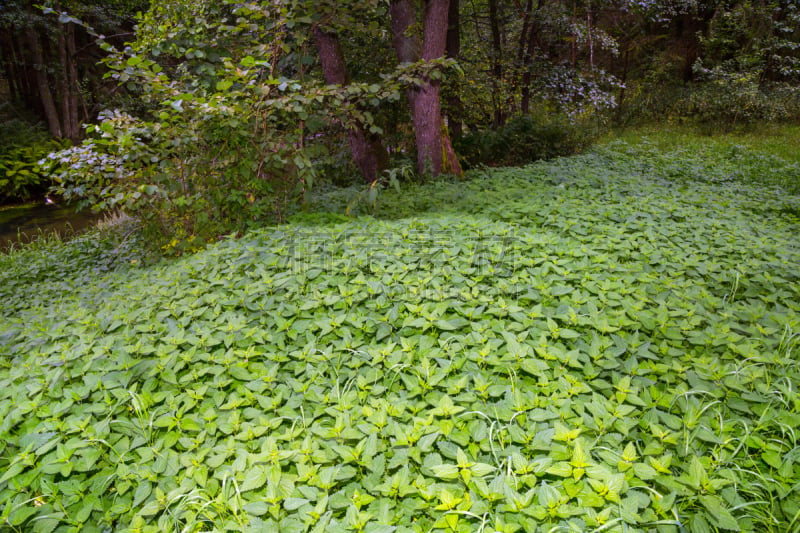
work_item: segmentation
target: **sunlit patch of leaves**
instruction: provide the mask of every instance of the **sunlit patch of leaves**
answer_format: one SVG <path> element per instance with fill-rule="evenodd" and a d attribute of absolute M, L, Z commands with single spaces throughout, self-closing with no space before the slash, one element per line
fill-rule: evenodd
<path fill-rule="evenodd" d="M 86 526 L 129 531 L 227 530 L 411 532 L 514 531 L 788 531 L 798 526 L 800 467 L 799 443 L 800 255 L 797 217 L 772 207 L 798 208 L 799 197 L 736 179 L 717 179 L 720 166 L 695 174 L 685 160 L 617 145 L 577 157 L 474 176 L 468 183 L 438 183 L 381 194 L 379 209 L 389 219 L 321 217 L 228 239 L 198 254 L 146 268 L 97 272 L 93 264 L 77 264 L 65 276 L 53 276 L 61 254 L 5 293 L 0 330 L 0 518 L 9 530 L 54 531 Z M 26 273 L 24 257 L 6 260 L 7 279 Z M 347 200 L 332 193 L 321 200 L 334 205 Z"/>

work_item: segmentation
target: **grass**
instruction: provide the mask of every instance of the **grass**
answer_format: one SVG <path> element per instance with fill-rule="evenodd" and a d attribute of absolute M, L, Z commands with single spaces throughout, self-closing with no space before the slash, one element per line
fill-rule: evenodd
<path fill-rule="evenodd" d="M 615 132 L 610 137 L 635 145 L 645 141 L 654 143 L 659 149 L 670 151 L 701 144 L 705 150 L 710 147 L 723 151 L 733 146 L 741 146 L 764 155 L 777 157 L 791 163 L 800 163 L 800 125 L 782 124 L 764 124 L 722 133 L 716 132 L 712 134 L 704 133 L 696 126 L 642 126 Z"/>
<path fill-rule="evenodd" d="M 0 255 L 0 520 L 8 531 L 362 531 L 367 532 L 554 531 L 750 531 L 783 532 L 800 530 L 800 416 L 798 356 L 800 348 L 800 196 L 793 192 L 792 162 L 749 148 L 734 151 L 695 136 L 669 150 L 668 139 L 607 144 L 583 155 L 517 168 L 473 173 L 469 181 L 434 183 L 381 192 L 375 216 L 341 217 L 355 192 L 331 191 L 317 196 L 313 214 L 297 214 L 289 225 L 263 229 L 174 261 L 148 262 L 127 232 L 88 237 Z"/>

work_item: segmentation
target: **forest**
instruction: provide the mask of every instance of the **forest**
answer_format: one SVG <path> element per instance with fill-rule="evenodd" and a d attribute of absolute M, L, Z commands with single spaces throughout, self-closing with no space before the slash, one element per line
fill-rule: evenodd
<path fill-rule="evenodd" d="M 0 530 L 16 532 L 302 532 L 427 533 L 604 532 L 611 533 L 800 532 L 800 5 L 794 0 L 174 0 L 7 0 L 0 5 Z M 67 233 L 17 227 L 15 213 L 80 211 L 86 230 Z"/>

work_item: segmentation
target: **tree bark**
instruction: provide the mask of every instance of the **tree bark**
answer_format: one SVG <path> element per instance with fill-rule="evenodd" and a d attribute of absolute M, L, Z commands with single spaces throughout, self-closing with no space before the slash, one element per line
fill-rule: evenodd
<path fill-rule="evenodd" d="M 58 37 L 61 68 L 61 87 L 60 94 L 62 109 L 62 132 L 64 137 L 76 142 L 80 135 L 80 129 L 78 121 L 77 70 L 75 63 L 75 39 L 74 28 L 68 23 L 61 26 Z"/>
<path fill-rule="evenodd" d="M 63 137 L 55 102 L 53 98 L 47 76 L 46 67 L 44 62 L 41 42 L 38 34 L 34 28 L 30 28 L 25 31 L 34 65 L 37 90 L 39 97 L 48 125 L 49 130 L 52 136 L 58 138 Z"/>
<path fill-rule="evenodd" d="M 448 19 L 448 24 L 446 52 L 448 58 L 456 60 L 460 59 L 461 42 L 460 21 L 460 0 L 450 0 Z M 463 103 L 458 93 L 454 91 L 446 99 L 447 107 L 449 111 L 447 115 L 447 121 L 450 133 L 454 139 L 460 138 L 463 133 Z"/>
<path fill-rule="evenodd" d="M 528 32 L 526 37 L 527 41 L 523 55 L 523 70 L 521 84 L 521 113 L 526 116 L 530 111 L 531 89 L 530 85 L 532 80 L 532 67 L 534 51 L 536 47 L 537 28 L 535 12 L 542 8 L 542 4 L 541 0 L 537 4 L 535 11 L 529 11 L 528 18 Z M 531 4 L 529 1 L 528 8 L 530 10 Z"/>
<path fill-rule="evenodd" d="M 81 136 L 81 125 L 79 115 L 79 80 L 76 53 L 75 26 L 71 23 L 66 25 L 67 59 L 68 59 L 67 68 L 70 81 L 68 93 L 66 97 L 69 103 L 70 123 L 71 128 L 66 134 L 72 141 L 77 142 Z"/>
<path fill-rule="evenodd" d="M 3 68 L 11 100 L 17 100 L 21 93 L 18 87 L 18 79 L 15 71 L 15 67 L 13 59 L 13 36 L 4 32 L 0 36 L 0 55 L 3 59 Z"/>
<path fill-rule="evenodd" d="M 393 35 L 393 46 L 401 64 L 406 63 L 412 63 L 420 60 L 420 47 L 419 40 L 411 31 L 416 21 L 416 15 L 414 6 L 410 0 L 392 0 L 390 6 L 391 23 Z"/>
<path fill-rule="evenodd" d="M 347 133 L 352 156 L 364 180 L 368 182 L 375 181 L 389 165 L 388 153 L 379 135 L 372 133 L 362 124 L 357 124 L 349 127 Z M 346 86 L 350 82 L 344 58 L 338 38 L 335 33 L 325 31 L 317 26 L 314 30 L 314 37 L 326 83 L 333 85 Z"/>
<path fill-rule="evenodd" d="M 492 49 L 491 47 L 491 54 L 492 90 L 493 116 L 493 127 L 497 128 L 503 125 L 504 121 L 504 116 L 500 96 L 500 88 L 502 84 L 503 73 L 502 62 L 502 48 L 500 26 L 498 5 L 497 0 L 488 0 Z"/>
<path fill-rule="evenodd" d="M 408 95 L 414 126 L 417 151 L 417 169 L 420 174 L 430 174 L 437 177 L 443 173 L 461 175 L 462 171 L 443 120 L 441 108 L 440 82 L 428 77 L 416 88 L 409 90 Z M 442 58 L 446 49 L 447 25 L 449 6 L 449 0 L 424 0 L 423 27 L 422 43 L 410 31 L 416 21 L 415 9 L 410 0 L 392 0 L 391 7 L 393 42 L 400 63 L 408 63 L 420 60 L 430 61 Z"/>

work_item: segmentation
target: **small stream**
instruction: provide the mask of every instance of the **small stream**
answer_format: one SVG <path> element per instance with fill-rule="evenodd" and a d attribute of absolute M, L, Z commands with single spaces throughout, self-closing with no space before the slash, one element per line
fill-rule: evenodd
<path fill-rule="evenodd" d="M 67 238 L 80 232 L 91 226 L 98 220 L 99 216 L 90 212 L 84 212 L 76 213 L 73 208 L 60 205 L 30 204 L 19 206 L 0 207 L 0 253 L 13 245 L 30 242 L 42 235 L 58 234 L 62 237 Z"/>

